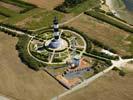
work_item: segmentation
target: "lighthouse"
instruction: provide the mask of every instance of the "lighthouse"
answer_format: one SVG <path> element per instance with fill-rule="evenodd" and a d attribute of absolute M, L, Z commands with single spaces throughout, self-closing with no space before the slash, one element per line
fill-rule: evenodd
<path fill-rule="evenodd" d="M 60 48 L 61 42 L 59 28 L 59 26 L 57 17 L 55 17 L 53 21 L 53 40 L 52 38 L 50 45 L 49 43 L 49 48 L 53 49 L 57 49 L 59 46 Z"/>
<path fill-rule="evenodd" d="M 53 21 L 54 33 L 54 39 L 58 40 L 59 38 L 60 33 L 59 30 L 58 20 L 56 16 Z"/>

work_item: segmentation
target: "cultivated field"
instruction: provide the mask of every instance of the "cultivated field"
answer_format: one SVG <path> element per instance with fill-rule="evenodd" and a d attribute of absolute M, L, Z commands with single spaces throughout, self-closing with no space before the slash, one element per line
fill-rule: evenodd
<path fill-rule="evenodd" d="M 129 45 L 127 41 L 126 42 L 126 38 L 130 35 L 129 33 L 119 29 L 115 27 L 101 21 L 86 15 L 84 15 L 80 16 L 80 17 L 67 25 L 71 26 L 77 28 L 77 29 L 82 31 L 90 37 L 97 40 L 110 47 L 116 50 L 119 54 L 124 55 L 130 55 L 132 52 L 129 51 L 130 46 Z M 133 44 L 132 41 L 131 44 Z"/>
<path fill-rule="evenodd" d="M 43 71 L 40 71 L 36 72 L 32 70 L 25 65 L 21 62 L 18 56 L 18 52 L 15 50 L 15 46 L 17 41 L 17 38 L 14 38 L 5 34 L 1 32 L 0 33 L 0 94 L 2 94 L 8 97 L 8 96 L 13 98 L 16 100 L 48 100 L 54 96 L 55 96 L 59 94 L 64 91 L 64 88 L 56 81 L 53 78 Z"/>
<path fill-rule="evenodd" d="M 6 8 L 13 10 L 17 12 L 19 12 L 24 9 L 22 8 L 11 4 L 5 3 L 0 1 L 0 5 Z"/>
<path fill-rule="evenodd" d="M 74 93 L 63 98 L 61 99 L 64 100 L 133 100 L 133 77 L 132 79 L 133 73 L 130 73 L 128 74 L 124 77 L 119 76 L 118 73 L 112 71 L 108 73 L 104 76 L 94 81 L 93 83 L 86 87 Z"/>
<path fill-rule="evenodd" d="M 58 5 L 62 3 L 64 0 L 22 0 L 29 3 L 34 4 L 41 8 L 44 8 L 48 10 L 52 10 L 54 8 Z"/>

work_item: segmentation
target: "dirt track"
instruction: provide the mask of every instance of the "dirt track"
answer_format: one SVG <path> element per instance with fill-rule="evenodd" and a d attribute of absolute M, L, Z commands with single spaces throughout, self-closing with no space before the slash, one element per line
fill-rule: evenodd
<path fill-rule="evenodd" d="M 18 56 L 18 52 L 15 50 L 15 46 L 17 41 L 17 38 L 14 38 L 5 34 L 1 32 L 0 33 L 0 93 L 6 96 L 12 97 L 18 100 L 48 100 L 54 96 L 58 95 L 59 94 L 64 91 L 64 88 L 59 84 L 51 77 L 43 71 L 40 71 L 36 72 L 30 69 L 25 65 L 22 63 L 21 62 Z"/>

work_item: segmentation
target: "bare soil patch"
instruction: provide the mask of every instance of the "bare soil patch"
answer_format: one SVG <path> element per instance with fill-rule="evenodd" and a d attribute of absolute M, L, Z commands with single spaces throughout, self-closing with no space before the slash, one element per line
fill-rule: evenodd
<path fill-rule="evenodd" d="M 14 38 L 5 34 L 1 32 L 0 33 L 0 93 L 6 96 L 8 96 L 18 100 L 49 100 L 53 97 L 59 94 L 64 91 L 64 88 L 55 80 L 45 72 L 44 71 L 40 71 L 36 72 L 29 68 L 24 64 L 21 62 L 18 56 L 18 52 L 15 50 L 15 46 L 17 42 L 17 38 Z"/>
<path fill-rule="evenodd" d="M 14 11 L 19 12 L 23 10 L 23 8 L 10 4 L 2 2 L 1 0 L 0 2 L 0 6 L 2 6 L 6 8 L 10 9 Z"/>
<path fill-rule="evenodd" d="M 23 0 L 26 2 L 30 2 L 28 3 L 34 4 L 41 8 L 44 8 L 48 10 L 52 10 L 54 8 L 58 5 L 62 3 L 64 0 Z"/>
<path fill-rule="evenodd" d="M 133 100 L 133 84 L 132 86 L 133 82 L 133 73 L 128 74 L 124 77 L 119 76 L 119 74 L 115 72 L 112 71 L 108 73 L 104 76 L 96 80 L 92 83 L 86 87 L 78 91 L 67 96 L 61 99 L 64 100 Z"/>

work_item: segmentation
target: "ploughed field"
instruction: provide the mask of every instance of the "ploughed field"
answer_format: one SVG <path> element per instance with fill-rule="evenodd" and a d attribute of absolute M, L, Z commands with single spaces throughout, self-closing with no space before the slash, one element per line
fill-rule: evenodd
<path fill-rule="evenodd" d="M 29 68 L 24 64 L 21 62 L 18 56 L 18 52 L 15 50 L 15 46 L 17 42 L 17 38 L 14 38 L 2 32 L 0 32 L 0 94 L 2 94 L 18 100 L 48 100 L 64 91 L 64 88 L 55 80 L 45 72 L 44 71 L 40 71 L 36 72 Z"/>

